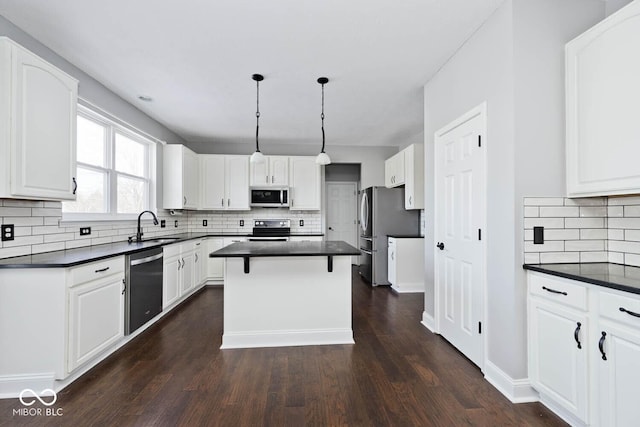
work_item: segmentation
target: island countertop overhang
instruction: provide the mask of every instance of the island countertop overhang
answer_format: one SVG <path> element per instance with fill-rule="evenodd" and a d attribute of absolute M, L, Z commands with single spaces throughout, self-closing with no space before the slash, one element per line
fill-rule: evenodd
<path fill-rule="evenodd" d="M 343 241 L 314 241 L 290 242 L 237 242 L 220 249 L 209 254 L 210 258 L 226 258 L 239 257 L 243 258 L 252 257 L 287 257 L 310 256 L 356 256 L 360 255 L 360 251 L 354 247 Z"/>

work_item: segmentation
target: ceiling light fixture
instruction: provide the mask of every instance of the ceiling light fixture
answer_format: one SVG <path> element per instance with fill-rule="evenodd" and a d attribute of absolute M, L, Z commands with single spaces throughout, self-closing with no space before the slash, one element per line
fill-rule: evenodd
<path fill-rule="evenodd" d="M 260 152 L 259 145 L 259 119 L 260 115 L 259 108 L 259 82 L 265 78 L 259 74 L 253 74 L 252 78 L 256 83 L 257 92 L 256 99 L 256 103 L 257 107 L 256 112 L 256 151 L 251 155 L 250 160 L 251 163 L 263 163 L 265 160 L 264 155 Z"/>
<path fill-rule="evenodd" d="M 322 147 L 321 151 L 316 158 L 316 163 L 320 165 L 327 165 L 331 163 L 331 159 L 325 152 L 325 142 L 324 119 L 324 84 L 328 83 L 329 79 L 325 77 L 320 77 L 317 81 L 322 87 L 322 105 L 321 118 L 322 126 L 321 124 L 322 134 Z"/>

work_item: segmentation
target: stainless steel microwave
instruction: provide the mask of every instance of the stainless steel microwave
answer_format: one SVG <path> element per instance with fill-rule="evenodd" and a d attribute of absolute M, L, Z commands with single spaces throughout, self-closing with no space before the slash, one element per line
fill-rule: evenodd
<path fill-rule="evenodd" d="M 289 188 L 284 187 L 270 188 L 259 188 L 251 188 L 250 193 L 250 206 L 255 207 L 289 207 Z"/>

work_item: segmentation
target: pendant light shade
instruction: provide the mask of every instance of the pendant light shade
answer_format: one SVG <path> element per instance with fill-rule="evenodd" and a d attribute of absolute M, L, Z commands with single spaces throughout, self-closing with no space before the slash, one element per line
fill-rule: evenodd
<path fill-rule="evenodd" d="M 256 97 L 256 151 L 251 155 L 250 160 L 251 163 L 261 163 L 265 162 L 265 156 L 260 152 L 259 145 L 259 119 L 260 115 L 259 108 L 259 82 L 265 78 L 259 74 L 253 74 L 252 78 L 256 83 L 257 94 Z"/>
<path fill-rule="evenodd" d="M 324 84 L 328 83 L 329 79 L 325 77 L 320 77 L 317 81 L 322 87 L 322 105 L 321 116 L 322 142 L 322 146 L 321 151 L 316 158 L 316 163 L 320 165 L 327 165 L 331 163 L 331 159 L 325 152 L 325 142 L 324 119 Z"/>

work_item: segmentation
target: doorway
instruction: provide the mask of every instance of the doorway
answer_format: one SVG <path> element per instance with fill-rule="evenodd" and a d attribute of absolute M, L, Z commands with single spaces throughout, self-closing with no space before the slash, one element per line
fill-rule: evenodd
<path fill-rule="evenodd" d="M 325 167 L 325 185 L 326 205 L 325 234 L 326 240 L 342 240 L 357 248 L 358 244 L 358 194 L 360 175 L 360 164 L 332 164 Z M 359 265 L 359 256 L 352 256 L 352 264 Z"/>
<path fill-rule="evenodd" d="M 486 214 L 486 103 L 470 111 L 435 133 L 435 189 L 434 236 L 437 248 L 434 255 L 435 287 L 435 330 L 483 370 L 484 358 L 484 335 L 483 326 L 485 301 L 486 243 Z"/>

